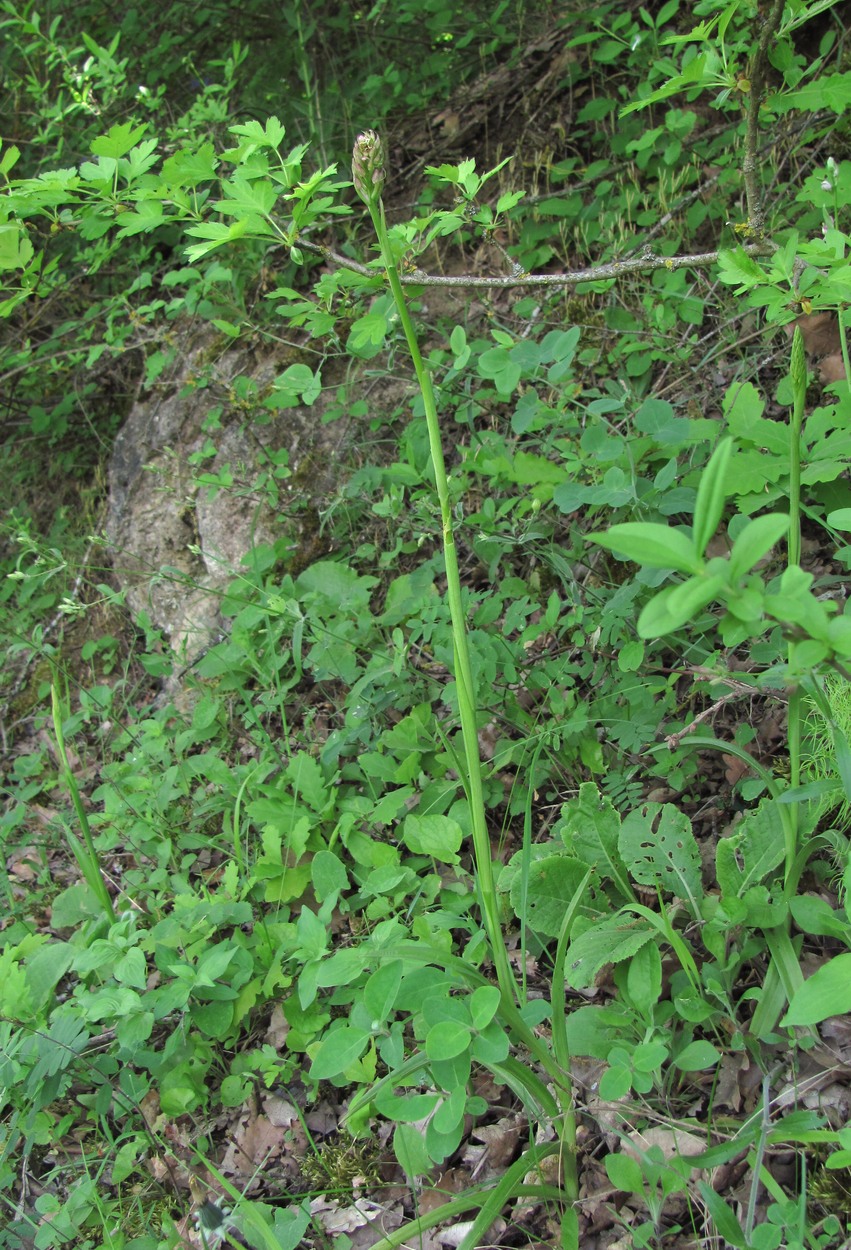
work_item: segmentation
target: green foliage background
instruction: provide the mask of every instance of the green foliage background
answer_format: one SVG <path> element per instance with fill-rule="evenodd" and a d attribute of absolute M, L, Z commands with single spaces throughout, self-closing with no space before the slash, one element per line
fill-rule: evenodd
<path fill-rule="evenodd" d="M 485 1070 L 540 1123 L 561 1123 L 571 1053 L 605 1064 L 600 1094 L 635 1117 L 707 1128 L 720 1065 L 750 1062 L 765 1071 L 764 1116 L 735 1116 L 705 1166 L 746 1154 L 757 1194 L 741 1218 L 684 1163 L 607 1151 L 608 1179 L 648 1217 L 631 1229 L 636 1245 L 662 1244 L 671 1231 L 670 1198 L 688 1196 L 687 1232 L 759 1249 L 840 1244 L 844 1227 L 764 1166 L 767 1144 L 819 1148 L 835 1171 L 848 1163 L 848 1131 L 803 1109 L 772 1126 L 769 1101 L 779 1059 L 846 1000 L 849 753 L 842 707 L 851 645 L 841 592 L 849 557 L 849 385 L 809 392 L 802 354 L 790 371 L 784 324 L 809 311 L 836 315 L 845 362 L 851 79 L 839 7 L 776 5 L 780 33 L 760 61 L 761 11 L 748 3 L 690 5 L 402 4 L 175 4 L 116 15 L 104 4 L 0 3 L 3 474 L 9 498 L 2 553 L 6 783 L 0 835 L 9 871 L 0 963 L 0 1201 L 10 1216 L 0 1246 L 172 1246 L 189 1198 L 161 1180 L 151 1158 L 215 1180 L 259 1245 L 296 1247 L 311 1219 L 291 1176 L 269 1168 L 257 1202 L 221 1173 L 220 1118 L 283 1085 L 349 1102 L 345 1131 L 363 1142 L 390 1123 L 394 1163 L 413 1179 L 447 1163 L 488 1108 L 474 1081 Z M 156 696 L 178 664 L 150 618 L 129 622 L 100 535 L 110 445 L 139 388 L 153 388 L 199 322 L 230 344 L 297 342 L 302 353 L 264 393 L 242 378 L 231 400 L 247 429 L 338 384 L 328 418 L 355 421 L 363 434 L 332 495 L 285 504 L 286 455 L 254 487 L 280 509 L 281 539 L 249 553 L 220 604 L 228 632 L 190 667 L 191 700 Z M 414 389 L 395 412 L 372 415 L 363 378 L 403 373 L 400 327 L 347 173 L 353 136 L 368 126 L 386 135 L 390 233 L 438 397 L 462 558 L 490 828 L 505 930 L 522 970 L 515 1022 L 494 984 L 477 895 L 441 546 L 424 412 Z M 470 293 L 462 311 L 432 314 L 424 271 L 479 272 L 483 265 L 518 283 Z M 466 1199 L 482 1211 L 465 1244 L 473 1244 L 551 1147 L 537 1143 L 496 1190 Z M 767 77 L 755 148 L 746 148 L 754 67 Z M 345 1185 L 318 1142 L 306 1185 Z M 569 1184 L 542 1180 L 537 1197 L 572 1207 Z M 803 518 L 811 557 L 781 546 Z M 774 755 L 757 728 L 771 714 L 783 723 Z M 199 462 L 192 490 L 231 488 Z M 721 748 L 748 767 L 732 781 L 717 764 Z M 533 1064 L 516 1047 L 522 1030 L 538 1030 Z M 266 1040 L 273 1010 L 284 1017 L 285 1043 Z M 24 1202 L 20 1175 L 39 1178 L 38 1198 Z M 718 738 L 693 734 L 712 708 Z M 801 967 L 815 951 L 824 962 L 808 982 Z"/>

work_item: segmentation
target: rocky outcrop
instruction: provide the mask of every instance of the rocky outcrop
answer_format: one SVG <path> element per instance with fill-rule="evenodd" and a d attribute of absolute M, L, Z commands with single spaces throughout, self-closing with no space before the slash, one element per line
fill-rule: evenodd
<path fill-rule="evenodd" d="M 164 349 L 165 368 L 152 380 L 161 358 L 148 368 L 149 388 L 141 391 L 116 440 L 110 467 L 107 533 L 113 551 L 116 574 L 126 593 L 126 603 L 135 617 L 144 612 L 167 634 L 175 651 L 188 660 L 210 643 L 220 630 L 219 597 L 258 544 L 269 544 L 282 537 L 281 507 L 275 508 L 274 491 L 289 505 L 292 479 L 309 456 L 309 491 L 317 497 L 332 489 L 348 431 L 347 419 L 323 425 L 322 416 L 335 394 L 335 387 L 320 391 L 312 404 L 277 405 L 290 401 L 275 381 L 303 355 L 235 345 L 206 328 Z"/>

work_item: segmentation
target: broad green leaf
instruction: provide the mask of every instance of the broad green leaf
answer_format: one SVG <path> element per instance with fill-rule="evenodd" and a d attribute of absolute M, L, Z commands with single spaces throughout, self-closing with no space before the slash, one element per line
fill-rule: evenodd
<path fill-rule="evenodd" d="M 681 628 L 693 619 L 700 610 L 717 598 L 725 584 L 724 579 L 720 574 L 693 576 L 685 582 L 675 586 L 670 586 L 659 592 L 644 608 L 639 617 L 637 628 L 640 637 L 650 639 L 663 636 Z"/>
<path fill-rule="evenodd" d="M 705 1070 L 714 1066 L 721 1060 L 722 1054 L 711 1043 L 705 1040 L 696 1040 L 684 1047 L 673 1061 L 675 1066 L 684 1071 L 694 1071 Z"/>
<path fill-rule="evenodd" d="M 314 891 L 318 902 L 323 903 L 330 898 L 336 898 L 343 891 L 348 888 L 348 877 L 346 869 L 343 863 L 335 853 L 326 849 L 321 849 L 315 854 L 311 863 L 311 874 Z"/>
<path fill-rule="evenodd" d="M 113 972 L 116 981 L 141 990 L 146 988 L 147 969 L 145 956 L 139 947 L 131 947 L 115 965 Z"/>
<path fill-rule="evenodd" d="M 822 898 L 811 895 L 800 895 L 790 901 L 790 911 L 797 927 L 805 934 L 815 936 L 830 936 L 849 943 L 851 932 L 847 918 L 841 913 L 835 910 Z"/>
<path fill-rule="evenodd" d="M 438 1133 L 445 1134 L 452 1133 L 463 1121 L 466 1109 L 467 1099 L 466 1089 L 461 1085 L 452 1090 L 448 1098 L 444 1099 L 435 1112 L 433 1118 L 434 1126 Z"/>
<path fill-rule="evenodd" d="M 657 887 L 678 897 L 687 904 L 695 920 L 700 916 L 699 901 L 703 893 L 700 854 L 687 816 L 671 804 L 646 803 L 624 818 L 619 837 L 619 850 L 635 881 L 642 885 Z"/>
<path fill-rule="evenodd" d="M 307 752 L 301 751 L 291 756 L 284 773 L 292 785 L 293 792 L 297 799 L 303 799 L 316 813 L 322 813 L 326 808 L 333 793 L 329 788 L 324 778 L 321 767 L 317 760 Z"/>
<path fill-rule="evenodd" d="M 413 812 L 405 820 L 403 827 L 403 839 L 408 849 L 415 853 L 429 855 L 443 863 L 454 864 L 458 862 L 458 850 L 463 839 L 463 831 L 459 823 L 450 817 L 441 815 L 429 815 L 421 816 Z"/>
<path fill-rule="evenodd" d="M 618 849 L 618 839 L 620 828 L 620 817 L 611 800 L 602 795 L 594 783 L 582 783 L 578 797 L 568 802 L 562 810 L 562 822 L 559 828 L 559 833 L 567 848 L 587 866 L 596 869 L 602 878 L 610 880 L 626 900 L 634 897 L 627 873 Z"/>
<path fill-rule="evenodd" d="M 377 1092 L 374 1098 L 375 1108 L 389 1120 L 399 1123 L 416 1123 L 428 1118 L 440 1100 L 440 1095 L 433 1093 L 398 1095 L 387 1087 Z"/>
<path fill-rule="evenodd" d="M 0 176 L 8 174 L 20 158 L 20 149 L 14 145 L 8 146 L 0 159 Z M 0 142 L 0 151 L 3 146 Z"/>
<path fill-rule="evenodd" d="M 475 1029 L 480 1031 L 486 1028 L 490 1023 L 498 1010 L 500 1001 L 500 992 L 496 986 L 479 986 L 471 996 L 469 1003 L 472 1022 Z"/>
<path fill-rule="evenodd" d="M 827 515 L 827 524 L 834 528 L 846 532 L 851 532 L 851 508 L 836 509 Z"/>
<path fill-rule="evenodd" d="M 392 1010 L 397 998 L 402 978 L 402 960 L 394 959 L 382 964 L 368 979 L 362 990 L 362 1000 L 373 1019 L 379 1023 L 384 1023 Z"/>
<path fill-rule="evenodd" d="M 646 567 L 673 569 L 686 573 L 697 573 L 702 565 L 692 540 L 682 532 L 656 523 L 628 522 L 610 527 L 606 532 L 588 535 L 589 540 Z"/>
<path fill-rule="evenodd" d="M 470 1048 L 470 1054 L 476 1062 L 490 1066 L 494 1064 L 501 1063 L 507 1058 L 510 1047 L 507 1034 L 497 1021 L 493 1020 L 484 1030 L 473 1036 Z"/>
<path fill-rule="evenodd" d="M 427 1150 L 423 1134 L 411 1124 L 399 1124 L 394 1132 L 393 1145 L 396 1157 L 406 1176 L 412 1179 L 430 1172 L 433 1166 L 433 1161 Z"/>
<path fill-rule="evenodd" d="M 627 972 L 627 990 L 629 997 L 636 1008 L 648 1017 L 660 1000 L 662 985 L 662 964 L 658 947 L 652 942 L 641 947 L 631 958 Z"/>
<path fill-rule="evenodd" d="M 450 1060 L 461 1054 L 469 1048 L 471 1037 L 470 1028 L 460 1022 L 452 1020 L 443 1020 L 432 1026 L 428 1031 L 425 1041 L 425 1047 L 426 1053 L 431 1060 Z"/>
<path fill-rule="evenodd" d="M 716 876 L 723 898 L 741 898 L 749 888 L 762 882 L 782 862 L 785 852 L 782 820 L 773 799 L 764 799 L 754 811 L 748 812 L 729 835 L 719 839 L 716 850 Z"/>
<path fill-rule="evenodd" d="M 521 375 L 521 367 L 504 347 L 496 347 L 486 351 L 478 358 L 477 369 L 481 377 L 492 380 L 500 394 L 511 394 L 518 385 Z"/>
<path fill-rule="evenodd" d="M 344 1026 L 331 1033 L 327 1034 L 313 1057 L 309 1075 L 314 1080 L 330 1079 L 344 1074 L 345 1070 L 361 1056 L 371 1036 L 366 1030 Z"/>
<path fill-rule="evenodd" d="M 702 557 L 710 540 L 715 533 L 721 518 L 729 489 L 728 468 L 734 444 L 731 439 L 724 439 L 719 443 L 703 473 L 698 487 L 693 520 L 693 537 L 697 555 Z"/>
<path fill-rule="evenodd" d="M 655 930 L 642 919 L 625 919 L 621 913 L 592 926 L 571 942 L 568 949 L 565 970 L 567 983 L 575 989 L 591 987 L 599 970 L 607 963 L 615 964 L 626 960 L 655 936 Z"/>
<path fill-rule="evenodd" d="M 786 1027 L 815 1025 L 832 1016 L 842 1015 L 851 1012 L 851 953 L 844 953 L 834 957 L 817 969 L 792 996 L 788 1009 L 780 1024 Z"/>
<path fill-rule="evenodd" d="M 529 866 L 525 892 L 523 888 L 523 874 L 519 871 L 513 880 L 510 894 L 512 905 L 519 918 L 525 910 L 523 917 L 528 925 L 537 933 L 552 937 L 559 935 L 566 911 L 586 877 L 587 867 L 577 859 L 555 854 L 535 861 Z"/>
<path fill-rule="evenodd" d="M 645 651 L 644 643 L 639 640 L 631 640 L 618 650 L 617 662 L 619 671 L 624 672 L 636 672 L 641 666 L 644 659 Z"/>
<path fill-rule="evenodd" d="M 754 566 L 789 530 L 789 516 L 771 513 L 751 520 L 739 533 L 733 545 L 729 558 L 730 580 L 737 580 Z"/>
<path fill-rule="evenodd" d="M 605 1166 L 608 1177 L 612 1183 L 620 1192 L 641 1195 L 644 1190 L 644 1180 L 641 1168 L 637 1160 L 630 1155 L 622 1153 L 610 1153 L 605 1160 Z"/>

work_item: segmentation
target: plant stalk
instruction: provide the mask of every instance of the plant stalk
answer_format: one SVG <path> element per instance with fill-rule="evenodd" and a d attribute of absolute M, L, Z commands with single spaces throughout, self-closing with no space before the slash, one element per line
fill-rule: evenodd
<path fill-rule="evenodd" d="M 578 1196 L 576 1161 L 576 1131 L 569 1069 L 564 1070 L 544 1043 L 534 1033 L 518 1011 L 518 988 L 509 962 L 501 928 L 484 798 L 478 735 L 476 691 L 473 675 L 452 517 L 449 481 L 445 465 L 436 400 L 430 374 L 424 363 L 390 243 L 380 188 L 384 176 L 379 174 L 375 192 L 359 192 L 367 205 L 380 247 L 381 255 L 423 399 L 434 479 L 440 508 L 447 596 L 453 633 L 454 667 L 466 768 L 466 787 L 471 819 L 473 847 L 483 923 L 489 942 L 501 998 L 501 1015 L 517 1040 L 528 1049 L 554 1082 L 562 1115 L 559 1127 L 566 1195 L 572 1203 Z"/>

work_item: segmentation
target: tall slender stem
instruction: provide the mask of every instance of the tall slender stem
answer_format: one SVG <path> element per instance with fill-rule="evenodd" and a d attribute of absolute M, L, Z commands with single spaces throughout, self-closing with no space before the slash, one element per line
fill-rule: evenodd
<path fill-rule="evenodd" d="M 800 328 L 796 327 L 793 338 L 790 371 L 793 393 L 793 406 L 790 422 L 790 473 L 789 496 L 790 527 L 788 537 L 787 564 L 789 568 L 800 566 L 801 551 L 801 468 L 800 461 L 801 437 L 806 396 L 807 373 L 803 339 Z M 800 687 L 797 682 L 790 694 L 788 710 L 787 733 L 790 758 L 790 784 L 793 789 L 800 785 L 802 724 L 803 712 Z M 797 853 L 799 823 L 797 804 L 792 804 L 789 814 L 790 829 L 786 850 L 785 876 L 788 881 Z M 787 652 L 787 663 L 793 669 L 796 643 L 789 642 Z"/>
<path fill-rule="evenodd" d="M 430 373 L 424 364 L 392 251 L 380 192 L 384 181 L 383 154 L 378 137 L 371 132 L 358 138 L 353 155 L 354 184 L 368 208 L 379 243 L 382 260 L 398 312 L 423 399 L 435 485 L 440 508 L 447 596 L 453 633 L 454 671 L 466 767 L 465 781 L 470 812 L 474 856 L 483 919 L 500 991 L 502 1017 L 518 1042 L 525 1046 L 553 1080 L 562 1114 L 559 1128 L 563 1149 L 564 1189 L 573 1202 L 578 1195 L 576 1164 L 576 1127 L 573 1112 L 570 1074 L 524 1020 L 518 1008 L 518 988 L 508 958 L 501 928 L 485 804 L 479 744 L 476 686 L 473 675 L 453 524 L 449 479 L 446 470 L 436 401 Z"/>

